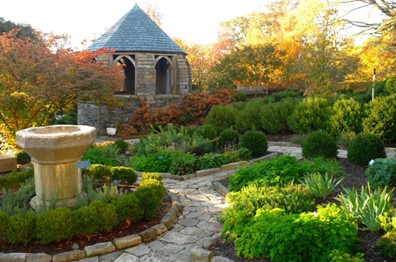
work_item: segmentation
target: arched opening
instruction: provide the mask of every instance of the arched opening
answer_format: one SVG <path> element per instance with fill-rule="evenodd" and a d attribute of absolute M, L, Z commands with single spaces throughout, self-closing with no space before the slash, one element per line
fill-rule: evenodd
<path fill-rule="evenodd" d="M 172 83 L 171 76 L 172 68 L 170 60 L 164 57 L 163 57 L 156 61 L 157 62 L 155 67 L 156 71 L 156 94 L 168 94 L 170 93 L 171 83 Z"/>
<path fill-rule="evenodd" d="M 123 88 L 121 92 L 118 93 L 120 93 L 133 94 L 134 96 L 136 90 L 135 86 L 136 81 L 136 77 L 134 61 L 134 57 L 128 56 L 118 56 L 114 61 L 114 62 L 119 64 L 123 69 L 124 78 L 123 81 Z"/>

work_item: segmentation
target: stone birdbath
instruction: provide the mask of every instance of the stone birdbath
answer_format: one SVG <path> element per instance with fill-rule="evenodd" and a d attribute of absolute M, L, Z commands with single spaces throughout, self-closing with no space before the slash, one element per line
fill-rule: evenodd
<path fill-rule="evenodd" d="M 76 206 L 78 202 L 78 198 L 82 193 L 82 188 L 81 171 L 76 165 L 86 150 L 96 140 L 96 128 L 82 125 L 52 125 L 54 126 L 36 127 L 21 130 L 16 132 L 16 143 L 31 156 L 34 167 L 35 188 L 36 194 L 29 203 L 35 209 L 44 204 L 47 206 L 55 201 L 57 206 L 65 205 L 71 207 Z"/>

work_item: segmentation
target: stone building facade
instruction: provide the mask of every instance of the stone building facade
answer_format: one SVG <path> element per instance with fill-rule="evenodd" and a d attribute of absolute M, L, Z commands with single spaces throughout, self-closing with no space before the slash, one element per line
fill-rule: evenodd
<path fill-rule="evenodd" d="M 108 53 L 96 58 L 106 66 L 117 64 L 123 72 L 124 78 L 119 90 L 115 90 L 114 95 L 122 101 L 123 107 L 111 109 L 104 105 L 84 103 L 78 105 L 78 123 L 96 127 L 100 135 L 105 133 L 105 127 L 128 121 L 129 116 L 138 108 L 142 99 L 146 101 L 152 108 L 161 108 L 171 104 L 180 104 L 184 95 L 191 93 L 191 71 L 190 66 L 186 58 L 187 54 L 152 20 L 145 13 L 139 6 L 135 6 L 87 49 L 96 50 L 101 48 L 112 49 L 113 53 Z"/>

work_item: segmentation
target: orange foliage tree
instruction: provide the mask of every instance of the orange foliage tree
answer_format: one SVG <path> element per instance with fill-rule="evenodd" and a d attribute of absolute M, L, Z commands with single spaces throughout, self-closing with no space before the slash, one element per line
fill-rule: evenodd
<path fill-rule="evenodd" d="M 0 36 L 0 133 L 12 142 L 16 131 L 33 126 L 46 125 L 52 120 L 53 115 L 61 110 L 66 113 L 74 107 L 78 101 L 83 100 L 106 102 L 111 103 L 112 91 L 120 82 L 120 72 L 115 68 L 106 68 L 93 60 L 97 55 L 106 51 L 91 52 L 87 51 L 75 52 L 60 45 L 64 39 L 63 37 L 43 37 L 38 40 L 24 39 L 17 38 L 14 30 Z"/>

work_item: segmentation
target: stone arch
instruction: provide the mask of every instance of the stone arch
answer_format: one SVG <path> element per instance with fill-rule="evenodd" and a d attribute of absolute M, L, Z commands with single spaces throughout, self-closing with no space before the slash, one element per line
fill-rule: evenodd
<path fill-rule="evenodd" d="M 156 94 L 169 94 L 171 89 L 172 83 L 172 59 L 166 56 L 159 56 L 157 57 L 156 58 L 155 66 L 156 76 Z"/>
<path fill-rule="evenodd" d="M 123 69 L 124 76 L 123 83 L 123 89 L 121 93 L 135 94 L 136 90 L 136 63 L 134 57 L 135 56 L 125 55 L 119 55 L 113 57 L 113 63 L 117 63 L 121 65 Z"/>

